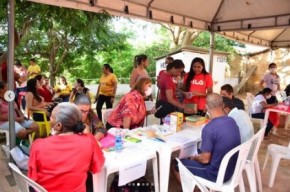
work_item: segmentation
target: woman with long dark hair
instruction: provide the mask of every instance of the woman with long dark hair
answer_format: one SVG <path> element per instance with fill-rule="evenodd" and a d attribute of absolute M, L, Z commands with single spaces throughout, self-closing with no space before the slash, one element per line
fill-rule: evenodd
<path fill-rule="evenodd" d="M 48 110 L 53 103 L 49 102 L 45 102 L 43 98 L 38 93 L 37 89 L 41 86 L 37 80 L 33 78 L 27 81 L 27 93 L 25 98 L 26 102 L 26 106 L 28 110 L 28 112 L 39 111 L 44 111 L 48 117 L 50 116 L 50 112 Z M 33 119 L 36 121 L 43 121 L 43 118 L 41 114 L 38 114 L 34 113 L 33 115 Z"/>
<path fill-rule="evenodd" d="M 147 70 L 146 70 L 149 64 L 149 61 L 147 55 L 141 54 L 136 56 L 135 56 L 134 60 L 134 64 L 135 66 L 132 71 L 131 73 L 130 80 L 130 88 L 133 88 L 134 85 L 139 79 L 144 78 L 149 78 L 149 76 Z"/>
<path fill-rule="evenodd" d="M 81 79 L 76 79 L 76 81 L 74 85 L 74 89 L 73 87 L 71 94 L 70 95 L 69 101 L 72 102 L 74 102 L 76 98 L 80 95 L 86 95 L 89 99 L 90 97 L 90 93 L 88 88 L 86 87 L 85 86 L 84 81 Z"/>
<path fill-rule="evenodd" d="M 204 116 L 205 114 L 205 110 L 206 96 L 211 93 L 212 93 L 213 81 L 211 75 L 206 71 L 205 66 L 204 60 L 201 58 L 197 57 L 192 60 L 192 61 L 189 73 L 186 74 L 184 78 L 184 88 L 186 99 L 185 97 L 184 103 L 187 104 L 197 104 L 198 113 L 196 114 Z"/>

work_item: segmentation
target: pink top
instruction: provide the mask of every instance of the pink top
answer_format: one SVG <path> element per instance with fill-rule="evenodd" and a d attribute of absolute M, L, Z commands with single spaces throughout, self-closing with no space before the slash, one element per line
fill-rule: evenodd
<path fill-rule="evenodd" d="M 1 98 L 0 99 L 0 114 L 1 114 L 0 116 L 8 117 L 9 109 L 9 107 L 8 102 L 7 102 Z M 0 119 L 0 125 L 1 125 L 7 122 L 7 120 L 5 121 L 1 121 Z M 14 101 L 14 107 L 16 110 L 17 106 L 16 103 Z M 14 113 L 16 118 L 18 116 L 16 112 L 16 111 Z"/>
<path fill-rule="evenodd" d="M 86 191 L 86 184 L 87 172 L 91 171 L 94 173 L 99 172 L 104 163 L 104 156 L 93 135 L 89 134 L 72 134 L 74 135 L 53 136 L 42 139 L 38 139 L 34 141 L 31 148 L 28 169 L 28 177 L 32 179 L 41 185 L 48 191 L 66 191 L 75 192 Z"/>
<path fill-rule="evenodd" d="M 128 116 L 131 118 L 131 122 L 130 129 L 142 126 L 146 115 L 146 109 L 145 105 L 144 98 L 138 91 L 134 90 L 127 94 L 121 99 L 119 103 L 115 109 L 111 114 L 108 119 L 108 123 L 113 126 L 116 127 L 122 127 L 123 125 L 123 118 Z"/>

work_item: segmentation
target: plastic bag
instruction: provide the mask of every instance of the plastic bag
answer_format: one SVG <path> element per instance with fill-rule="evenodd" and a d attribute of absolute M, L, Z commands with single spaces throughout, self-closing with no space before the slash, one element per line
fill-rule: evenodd
<path fill-rule="evenodd" d="M 14 148 L 10 150 L 10 154 L 11 154 L 15 162 L 20 169 L 24 170 L 28 170 L 28 164 L 29 156 L 28 156 L 25 154 L 23 152 L 20 148 L 19 146 L 15 146 Z"/>

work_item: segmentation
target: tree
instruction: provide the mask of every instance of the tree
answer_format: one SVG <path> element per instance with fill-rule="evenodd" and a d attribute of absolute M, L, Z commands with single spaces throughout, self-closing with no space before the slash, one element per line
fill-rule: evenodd
<path fill-rule="evenodd" d="M 16 56 L 22 59 L 29 57 L 39 57 L 38 61 L 44 71 L 48 70 L 51 76 L 51 81 L 54 82 L 56 76 L 61 73 L 67 68 L 73 71 L 83 64 L 94 70 L 100 70 L 100 67 L 96 61 L 94 56 L 100 51 L 109 51 L 117 49 L 121 50 L 128 45 L 124 44 L 126 36 L 115 33 L 110 26 L 110 16 L 104 12 L 98 14 L 94 13 L 51 6 L 16 0 L 15 15 L 15 25 L 19 32 L 20 39 L 20 44 L 16 49 Z M 7 25 L 7 21 L 6 17 L 1 17 L 1 28 L 4 29 Z M 4 10 L 6 10 L 4 2 L 1 2 L 2 9 L 0 15 L 5 15 Z M 7 38 L 6 34 L 1 34 L 1 39 L 5 39 L 7 43 Z M 84 77 L 79 73 L 75 72 L 75 74 L 81 75 L 80 77 Z"/>
<path fill-rule="evenodd" d="M 166 24 L 162 24 L 163 27 L 168 30 L 170 35 L 171 41 L 171 46 L 170 44 L 171 49 L 174 49 L 186 46 L 191 46 L 194 41 L 201 32 L 200 30 L 189 28 L 178 26 Z"/>

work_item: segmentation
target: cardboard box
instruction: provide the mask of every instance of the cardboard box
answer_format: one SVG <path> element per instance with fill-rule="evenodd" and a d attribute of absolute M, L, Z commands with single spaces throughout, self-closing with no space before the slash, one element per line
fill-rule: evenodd
<path fill-rule="evenodd" d="M 198 126 L 201 126 L 205 124 L 207 119 L 205 117 L 196 115 L 190 115 L 192 116 L 188 116 L 185 118 L 188 125 L 200 127 Z"/>
<path fill-rule="evenodd" d="M 183 113 L 178 112 L 174 112 L 170 114 L 170 130 L 174 132 L 177 132 L 181 130 L 182 129 L 183 119 Z"/>

